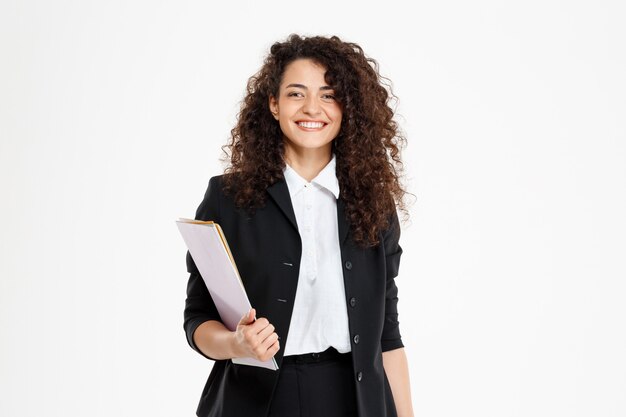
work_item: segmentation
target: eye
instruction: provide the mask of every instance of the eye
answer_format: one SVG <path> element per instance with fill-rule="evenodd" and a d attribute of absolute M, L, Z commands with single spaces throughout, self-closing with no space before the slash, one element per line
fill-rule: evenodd
<path fill-rule="evenodd" d="M 296 91 L 292 91 L 287 94 L 288 97 L 302 97 L 302 93 Z"/>
<path fill-rule="evenodd" d="M 323 97 L 322 98 L 326 100 L 335 100 L 335 96 L 332 94 L 325 94 L 321 96 Z"/>

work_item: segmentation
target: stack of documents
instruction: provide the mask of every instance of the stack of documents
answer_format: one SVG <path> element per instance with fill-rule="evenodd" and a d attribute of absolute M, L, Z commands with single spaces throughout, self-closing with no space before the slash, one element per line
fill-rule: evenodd
<path fill-rule="evenodd" d="M 176 222 L 179 230 L 218 310 L 223 323 L 229 330 L 234 331 L 241 318 L 250 310 L 251 306 L 228 244 L 220 226 L 212 221 L 201 221 L 181 218 Z M 232 362 L 238 364 L 257 366 L 275 370 L 279 369 L 274 357 L 267 361 L 262 361 L 252 358 L 233 358 Z"/>

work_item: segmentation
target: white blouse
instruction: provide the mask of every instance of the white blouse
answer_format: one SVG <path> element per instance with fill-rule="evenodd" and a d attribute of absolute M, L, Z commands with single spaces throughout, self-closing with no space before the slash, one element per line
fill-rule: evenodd
<path fill-rule="evenodd" d="M 302 243 L 302 252 L 297 289 L 284 356 L 323 351 L 331 346 L 343 353 L 351 351 L 341 256 L 338 233 L 337 202 L 339 195 L 339 186 L 335 171 L 336 161 L 334 153 L 332 159 L 312 181 L 308 182 L 287 164 L 284 171 Z"/>

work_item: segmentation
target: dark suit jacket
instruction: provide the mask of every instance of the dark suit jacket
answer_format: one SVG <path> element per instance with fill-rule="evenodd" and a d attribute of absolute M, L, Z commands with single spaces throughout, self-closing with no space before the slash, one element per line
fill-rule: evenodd
<path fill-rule="evenodd" d="M 214 221 L 222 226 L 252 306 L 256 309 L 257 317 L 266 317 L 275 327 L 275 331 L 281 338 L 281 350 L 274 356 L 280 368 L 289 332 L 289 326 L 296 292 L 301 254 L 301 241 L 287 185 L 283 179 L 269 187 L 266 205 L 251 216 L 245 209 L 235 209 L 233 200 L 222 193 L 222 175 L 210 179 L 206 194 L 196 213 L 196 219 Z M 380 234 L 381 244 L 374 248 L 361 249 L 354 244 L 344 212 L 344 202 L 341 196 L 337 201 L 338 225 L 352 353 L 359 417 L 396 416 L 395 405 L 382 361 L 382 352 L 403 347 L 397 315 L 397 289 L 394 279 L 397 275 L 402 250 L 398 243 L 400 232 L 397 215 L 392 216 L 391 227 Z M 233 364 L 231 360 L 216 360 L 201 396 L 196 415 L 203 417 L 263 417 L 267 415 L 279 372 L 251 366 Z M 190 274 L 184 316 L 184 328 L 188 342 L 195 350 L 202 354 L 193 341 L 193 333 L 200 324 L 208 320 L 221 320 L 204 282 L 188 252 L 187 267 Z"/>

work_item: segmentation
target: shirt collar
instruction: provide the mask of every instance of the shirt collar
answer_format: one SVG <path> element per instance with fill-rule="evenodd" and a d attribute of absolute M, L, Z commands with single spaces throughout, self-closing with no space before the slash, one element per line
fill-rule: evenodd
<path fill-rule="evenodd" d="M 311 183 L 314 183 L 328 190 L 338 199 L 340 193 L 338 180 L 336 176 L 336 158 L 334 152 L 331 159 L 327 165 L 320 171 L 316 177 L 311 180 Z M 290 166 L 286 162 L 284 170 L 284 176 L 291 194 L 296 195 L 308 182 L 303 178 Z"/>

